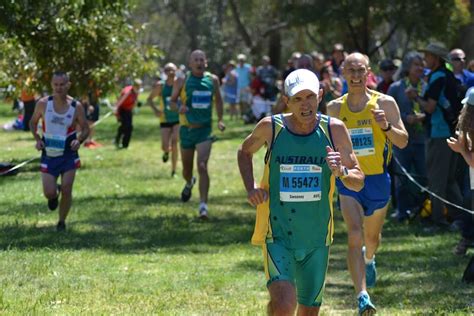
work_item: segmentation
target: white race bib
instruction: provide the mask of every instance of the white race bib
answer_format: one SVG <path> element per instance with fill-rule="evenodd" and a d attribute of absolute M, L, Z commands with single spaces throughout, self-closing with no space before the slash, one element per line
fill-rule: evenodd
<path fill-rule="evenodd" d="M 210 107 L 211 103 L 212 96 L 212 92 L 210 91 L 204 91 L 194 90 L 192 96 L 192 108 L 199 109 L 206 109 Z"/>
<path fill-rule="evenodd" d="M 351 139 L 354 151 L 357 156 L 365 156 L 374 155 L 375 151 L 373 137 L 373 131 L 371 127 L 367 127 L 365 128 L 355 128 L 349 129 L 349 132 Z"/>
<path fill-rule="evenodd" d="M 296 165 L 282 164 L 280 167 L 280 200 L 286 202 L 308 202 L 321 200 L 321 191 L 322 169 L 319 165 Z"/>
<path fill-rule="evenodd" d="M 43 136 L 44 136 L 45 144 L 45 149 L 47 156 L 52 157 L 57 157 L 63 155 L 65 147 L 67 137 L 63 136 L 48 134 L 45 133 Z"/>

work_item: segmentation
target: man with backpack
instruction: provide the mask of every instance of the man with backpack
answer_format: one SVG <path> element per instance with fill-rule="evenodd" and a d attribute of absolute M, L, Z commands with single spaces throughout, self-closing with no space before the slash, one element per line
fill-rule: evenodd
<path fill-rule="evenodd" d="M 459 83 L 450 70 L 445 66 L 448 60 L 448 51 L 442 43 L 430 43 L 427 47 L 421 50 L 424 54 L 426 65 L 431 71 L 429 75 L 427 87 L 422 97 L 414 89 L 408 94 L 409 98 L 419 103 L 422 109 L 426 114 L 425 124 L 428 136 L 426 162 L 429 189 L 440 196 L 460 206 L 462 199 L 462 195 L 455 176 L 459 155 L 450 150 L 445 140 L 453 135 L 456 121 L 461 107 L 461 98 L 457 97 Z M 433 198 L 431 219 L 436 228 L 445 228 L 449 225 L 443 215 L 444 203 L 437 198 Z"/>

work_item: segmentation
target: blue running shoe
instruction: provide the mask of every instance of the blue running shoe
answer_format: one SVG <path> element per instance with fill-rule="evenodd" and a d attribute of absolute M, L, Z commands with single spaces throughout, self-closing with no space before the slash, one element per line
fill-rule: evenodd
<path fill-rule="evenodd" d="M 368 264 L 365 265 L 366 275 L 366 286 L 367 288 L 371 288 L 375 287 L 377 274 L 375 260 L 373 260 L 372 263 Z M 365 261 L 365 245 L 362 249 L 362 254 Z"/>
<path fill-rule="evenodd" d="M 375 287 L 377 274 L 375 260 L 372 263 L 368 264 L 365 265 L 366 271 L 366 286 L 367 288 L 371 288 Z"/>
<path fill-rule="evenodd" d="M 359 315 L 366 316 L 368 316 L 376 314 L 376 309 L 375 307 L 370 300 L 370 297 L 366 294 L 362 294 L 358 299 L 358 301 Z"/>

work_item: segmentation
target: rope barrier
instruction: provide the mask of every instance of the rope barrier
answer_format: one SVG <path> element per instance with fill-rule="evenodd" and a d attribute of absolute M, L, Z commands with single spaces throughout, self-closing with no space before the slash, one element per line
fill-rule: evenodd
<path fill-rule="evenodd" d="M 461 206 L 455 204 L 447 200 L 435 193 L 431 191 L 427 188 L 423 186 L 416 180 L 414 178 L 401 164 L 397 158 L 396 156 L 392 156 L 401 169 L 404 175 L 412 182 L 421 189 L 422 192 L 427 192 L 429 195 L 434 197 L 440 200 L 446 204 L 450 205 L 456 208 L 467 212 L 474 215 L 474 211 L 468 209 Z"/>
<path fill-rule="evenodd" d="M 13 167 L 5 171 L 1 172 L 0 171 L 0 176 L 2 176 L 7 174 L 15 170 L 20 168 L 29 163 L 35 160 L 39 159 L 39 157 L 34 157 L 30 159 L 20 163 L 21 164 L 16 165 Z"/>

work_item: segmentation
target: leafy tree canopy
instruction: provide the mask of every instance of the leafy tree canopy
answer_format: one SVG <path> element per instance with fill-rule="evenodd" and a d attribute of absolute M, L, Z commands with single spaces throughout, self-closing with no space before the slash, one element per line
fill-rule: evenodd
<path fill-rule="evenodd" d="M 399 0 L 395 1 L 377 0 L 370 1 L 366 0 L 355 0 L 329 1 L 321 0 L 307 1 L 296 1 L 287 1 L 284 11 L 292 25 L 301 25 L 316 24 L 320 34 L 332 34 L 336 33 L 338 38 L 350 45 L 353 49 L 371 55 L 387 42 L 396 31 L 404 32 L 409 39 L 417 41 L 427 40 L 434 38 L 445 41 L 454 38 L 460 26 L 470 22 L 469 1 L 457 0 L 438 0 L 434 1 L 414 0 Z M 376 33 L 378 38 L 373 38 Z"/>
<path fill-rule="evenodd" d="M 157 48 L 137 45 L 136 38 L 141 28 L 132 26 L 129 21 L 130 6 L 126 0 L 111 1 L 101 0 L 11 0 L 0 3 L 0 42 L 2 46 L 0 53 L 0 85 L 12 84 L 23 89 L 28 77 L 33 78 L 33 87 L 39 91 L 48 89 L 52 71 L 63 70 L 70 74 L 73 84 L 72 93 L 77 96 L 83 95 L 92 88 L 101 90 L 105 93 L 111 89 L 118 80 L 139 76 L 156 68 L 154 61 L 159 54 Z"/>

